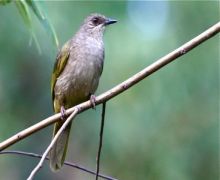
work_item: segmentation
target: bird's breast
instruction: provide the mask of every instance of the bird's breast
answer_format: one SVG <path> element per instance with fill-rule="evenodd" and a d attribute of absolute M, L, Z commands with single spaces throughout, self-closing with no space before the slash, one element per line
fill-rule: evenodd
<path fill-rule="evenodd" d="M 55 87 L 55 95 L 59 96 L 64 99 L 68 99 L 69 105 L 70 106 L 77 104 L 88 99 L 90 93 L 94 93 L 97 88 L 99 80 L 102 70 L 103 66 L 104 54 L 104 49 L 103 44 L 98 42 L 90 40 L 87 40 L 84 44 L 79 47 L 74 49 L 71 53 L 65 68 L 61 74 L 58 78 Z"/>

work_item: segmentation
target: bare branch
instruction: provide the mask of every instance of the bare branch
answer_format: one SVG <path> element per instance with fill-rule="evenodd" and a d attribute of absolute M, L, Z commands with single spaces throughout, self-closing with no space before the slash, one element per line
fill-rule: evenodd
<path fill-rule="evenodd" d="M 60 135 L 67 126 L 71 121 L 77 114 L 78 113 L 78 109 L 76 107 L 70 116 L 69 116 L 58 131 L 54 137 L 50 144 L 47 148 L 45 152 L 44 152 L 40 161 L 38 164 L 33 170 L 27 180 L 32 180 L 37 171 L 41 168 L 46 157 L 53 146 L 57 140 Z"/>
<path fill-rule="evenodd" d="M 21 155 L 25 156 L 38 158 L 42 158 L 42 155 L 41 155 L 34 153 L 19 151 L 12 150 L 10 151 L 4 151 L 0 152 L 0 154 L 10 154 Z M 65 160 L 64 165 L 76 168 L 77 169 L 78 169 L 91 174 L 96 175 L 96 172 L 88 169 L 80 165 L 77 165 L 77 164 L 66 161 Z M 109 180 L 118 180 L 116 179 L 102 174 L 98 174 L 98 176 L 104 179 Z M 47 160 L 49 160 L 49 157 L 44 158 Z"/>
<path fill-rule="evenodd" d="M 100 160 L 102 145 L 103 136 L 104 126 L 105 116 L 106 102 L 104 102 L 102 108 L 102 115 L 101 120 L 100 135 L 99 144 L 97 157 L 97 161 L 96 176 L 96 180 L 98 180 L 99 175 L 98 177 L 99 172 Z"/>
<path fill-rule="evenodd" d="M 96 97 L 96 103 L 97 105 L 107 101 L 112 98 L 116 96 L 134 85 L 161 68 L 179 57 L 185 54 L 200 44 L 204 42 L 208 39 L 219 33 L 220 29 L 220 22 L 217 23 L 196 37 L 191 40 L 172 52 L 161 58 L 152 64 L 123 82 L 111 89 L 100 95 Z M 58 121 L 61 116 L 61 114 L 59 113 L 47 118 L 36 124 L 18 133 L 6 140 L 1 143 L 0 144 L 0 151 L 1 151 L 15 143 L 43 128 L 57 121 Z M 77 112 L 79 113 L 92 107 L 92 105 L 89 100 L 85 102 L 80 104 L 67 110 L 66 113 L 68 115 L 72 113 L 75 109 L 76 107 L 79 111 Z"/>
<path fill-rule="evenodd" d="M 35 124 L 28 128 L 24 130 L 23 130 L 9 138 L 1 143 L 0 144 L 0 151 L 4 150 L 5 149 L 11 145 L 12 145 L 17 142 L 34 133 L 54 123 L 61 117 L 60 113 L 58 114 L 56 114 L 45 119 L 36 124 Z"/>

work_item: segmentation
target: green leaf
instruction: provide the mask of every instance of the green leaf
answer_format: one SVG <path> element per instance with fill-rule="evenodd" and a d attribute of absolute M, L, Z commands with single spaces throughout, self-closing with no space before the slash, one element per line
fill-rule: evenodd
<path fill-rule="evenodd" d="M 35 43 L 40 53 L 41 51 L 40 46 L 35 34 L 33 30 L 32 20 L 31 15 L 29 9 L 32 9 L 34 13 L 39 20 L 54 43 L 57 48 L 59 48 L 59 42 L 56 34 L 54 29 L 52 25 L 46 17 L 44 12 L 40 9 L 40 3 L 42 3 L 41 1 L 27 0 L 17 0 L 13 1 L 16 5 L 19 12 L 22 17 L 25 24 L 28 28 L 30 32 L 31 36 L 31 40 L 34 40 Z M 13 0 L 0 0 L 0 5 L 4 5 L 12 1 Z"/>
<path fill-rule="evenodd" d="M 18 0 L 14 1 L 24 21 L 24 22 L 28 28 L 33 39 L 37 47 L 39 52 L 41 53 L 41 51 L 40 46 L 38 42 L 35 34 L 33 30 L 32 21 L 29 10 L 28 6 L 25 0 Z"/>
<path fill-rule="evenodd" d="M 28 7 L 25 1 L 24 0 L 20 0 L 18 1 L 14 1 L 19 11 L 19 12 L 23 19 L 25 23 L 28 27 L 30 29 L 32 29 L 32 26 L 30 13 L 28 9 Z"/>
<path fill-rule="evenodd" d="M 40 6 L 41 1 L 40 3 L 40 1 L 26 0 L 27 3 L 33 11 L 39 20 L 47 31 L 47 32 L 53 41 L 57 48 L 59 47 L 59 44 L 57 36 L 53 27 L 52 24 L 51 24 L 43 11 L 41 11 Z"/>

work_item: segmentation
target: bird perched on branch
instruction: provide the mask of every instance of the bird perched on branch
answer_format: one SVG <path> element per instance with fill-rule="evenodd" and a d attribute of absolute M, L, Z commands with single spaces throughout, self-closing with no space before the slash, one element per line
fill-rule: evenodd
<path fill-rule="evenodd" d="M 99 14 L 92 14 L 86 18 L 77 33 L 68 41 L 65 44 L 60 51 L 57 56 L 52 75 L 51 86 L 53 105 L 55 113 L 61 112 L 62 116 L 62 120 L 58 121 L 55 125 L 53 135 L 54 136 L 60 128 L 64 122 L 65 118 L 65 109 L 69 108 L 90 99 L 92 104 L 95 105 L 95 96 L 93 95 L 97 88 L 101 74 L 103 69 L 104 55 L 104 50 L 103 35 L 106 26 L 118 22 L 115 20 L 111 19 Z M 52 148 L 50 152 L 50 166 L 53 171 L 55 171 L 61 168 L 64 162 L 67 149 L 69 136 L 71 127 L 70 123 L 62 133 Z"/>

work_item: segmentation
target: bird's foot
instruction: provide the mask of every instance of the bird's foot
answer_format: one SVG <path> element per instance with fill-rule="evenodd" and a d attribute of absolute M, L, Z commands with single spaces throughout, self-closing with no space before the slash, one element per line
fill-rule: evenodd
<path fill-rule="evenodd" d="M 61 110 L 60 111 L 61 115 L 61 119 L 64 121 L 66 118 L 66 111 L 64 107 L 65 106 L 61 106 Z"/>
<path fill-rule="evenodd" d="M 96 109 L 96 96 L 92 94 L 91 93 L 90 99 L 91 105 L 92 103 L 92 108 L 95 109 Z"/>

